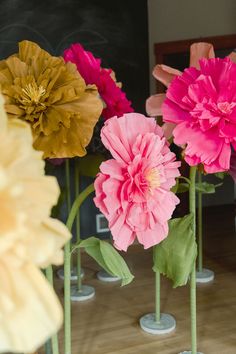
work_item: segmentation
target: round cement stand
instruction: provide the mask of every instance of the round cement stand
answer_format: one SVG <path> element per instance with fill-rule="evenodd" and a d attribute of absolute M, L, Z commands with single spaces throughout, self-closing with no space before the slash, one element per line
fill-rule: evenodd
<path fill-rule="evenodd" d="M 160 323 L 156 322 L 155 319 L 155 314 L 153 313 L 149 313 L 151 314 L 147 314 L 140 318 L 140 325 L 142 329 L 146 332 L 150 334 L 157 335 L 167 334 L 170 333 L 175 330 L 176 326 L 176 322 L 173 316 L 169 315 L 170 314 L 161 313 L 161 318 Z"/>
<path fill-rule="evenodd" d="M 103 282 L 116 282 L 121 280 L 121 278 L 116 276 L 114 276 L 110 274 L 103 269 L 101 270 L 97 273 L 97 279 Z"/>
<path fill-rule="evenodd" d="M 196 282 L 199 284 L 203 284 L 211 282 L 214 280 L 214 272 L 208 269 L 204 268 L 203 267 L 202 272 L 198 272 L 197 270 L 196 275 Z"/>
<path fill-rule="evenodd" d="M 76 267 L 73 267 L 71 270 L 71 275 L 70 280 L 72 281 L 76 281 L 77 279 L 77 271 Z M 64 280 L 64 269 L 63 267 L 59 269 L 58 268 L 57 274 L 60 279 Z M 84 276 L 84 271 L 85 270 L 81 269 L 81 278 L 85 277 Z"/>
<path fill-rule="evenodd" d="M 192 351 L 182 351 L 184 352 L 180 352 L 179 354 L 192 354 Z M 201 352 L 197 352 L 197 354 L 204 354 Z"/>
<path fill-rule="evenodd" d="M 71 286 L 71 300 L 74 301 L 80 302 L 88 300 L 94 297 L 95 293 L 95 289 L 91 286 L 87 285 L 82 285 L 81 291 L 78 291 L 78 289 L 77 284 Z"/>

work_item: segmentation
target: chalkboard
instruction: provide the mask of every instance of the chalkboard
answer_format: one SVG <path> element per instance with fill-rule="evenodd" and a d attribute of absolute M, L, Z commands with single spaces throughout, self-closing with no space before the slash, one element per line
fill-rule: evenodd
<path fill-rule="evenodd" d="M 38 43 L 43 48 L 53 55 L 62 55 L 64 49 L 74 43 L 79 42 L 96 56 L 102 58 L 102 66 L 111 68 L 115 71 L 117 79 L 123 83 L 123 89 L 133 104 L 135 111 L 145 113 L 145 101 L 149 94 L 148 45 L 147 12 L 147 0 L 121 0 L 117 1 L 105 0 L 36 0 L 1 0 L 0 5 L 0 58 L 5 58 L 17 51 L 17 43 L 22 40 L 27 39 Z M 99 212 L 93 204 L 92 198 L 89 198 L 81 208 L 81 228 L 82 238 L 97 234 L 96 222 Z M 53 170 L 63 187 L 64 181 L 64 166 Z M 81 189 L 92 181 L 84 177 L 81 182 Z M 62 211 L 61 219 L 65 219 L 66 209 L 64 204 Z M 107 237 L 109 232 L 102 232 L 97 236 Z M 73 175 L 71 183 L 73 184 Z"/>
<path fill-rule="evenodd" d="M 104 0 L 26 0 L 1 0 L 0 5 L 0 58 L 4 58 L 17 51 L 17 42 L 26 39 L 37 42 L 40 46 L 54 55 L 61 55 L 64 49 L 76 42 L 80 42 L 88 50 L 92 51 L 94 55 L 102 58 L 103 67 L 111 67 L 116 73 L 118 80 L 123 82 L 123 87 L 128 97 L 132 102 L 136 111 L 144 112 L 145 100 L 148 95 L 148 41 L 147 18 L 147 0 L 122 0 L 118 1 Z"/>

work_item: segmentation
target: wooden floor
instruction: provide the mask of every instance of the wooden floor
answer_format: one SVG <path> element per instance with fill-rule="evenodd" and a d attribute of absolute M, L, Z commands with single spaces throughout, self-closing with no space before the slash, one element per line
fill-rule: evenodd
<path fill-rule="evenodd" d="M 190 348 L 189 292 L 188 286 L 175 289 L 172 289 L 170 282 L 163 277 L 162 284 L 162 311 L 173 314 L 177 321 L 176 332 L 170 335 L 158 336 L 147 335 L 139 328 L 139 317 L 154 310 L 154 277 L 151 269 L 152 265 L 152 255 L 150 251 L 144 251 L 140 246 L 134 246 L 129 249 L 126 259 L 136 277 L 133 283 L 126 287 L 121 288 L 118 284 L 105 284 L 98 281 L 95 276 L 98 266 L 84 254 L 82 263 L 86 273 L 84 283 L 93 285 L 96 289 L 96 298 L 85 303 L 73 303 L 72 308 L 73 334 L 73 354 L 175 354 Z M 205 266 L 215 271 L 216 278 L 214 282 L 208 285 L 198 286 L 198 350 L 206 354 L 236 354 L 236 237 L 234 231 L 234 211 L 232 206 L 210 208 L 204 211 L 205 261 Z M 56 280 L 57 293 L 62 297 L 62 281 Z"/>

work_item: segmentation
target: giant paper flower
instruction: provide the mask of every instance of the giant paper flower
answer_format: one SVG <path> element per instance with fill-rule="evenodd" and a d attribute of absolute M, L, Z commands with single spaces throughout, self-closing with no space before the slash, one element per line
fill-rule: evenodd
<path fill-rule="evenodd" d="M 156 123 L 154 119 L 150 119 L 140 114 L 130 113 L 119 118 L 114 117 L 106 121 L 101 134 L 102 142 L 111 153 L 113 158 L 101 164 L 99 173 L 95 181 L 96 196 L 94 200 L 96 205 L 108 220 L 110 229 L 114 240 L 114 245 L 119 249 L 126 251 L 128 246 L 134 241 L 137 236 L 139 242 L 147 248 L 159 243 L 168 235 L 168 222 L 179 199 L 169 190 L 175 183 L 175 179 L 179 174 L 178 168 L 180 163 L 175 160 L 175 155 L 170 151 L 162 130 Z"/>
<path fill-rule="evenodd" d="M 99 94 L 104 102 L 105 106 L 102 113 L 103 118 L 107 119 L 114 116 L 122 116 L 124 113 L 133 112 L 133 108 L 131 106 L 131 102 L 127 100 L 125 93 L 121 89 L 115 80 L 112 70 L 101 68 L 101 60 L 94 57 L 92 53 L 88 51 L 85 51 L 83 47 L 78 43 L 70 45 L 72 46 L 64 51 L 64 58 L 66 62 L 71 61 L 69 62 L 75 63 L 79 72 L 84 79 L 87 84 L 94 84 L 97 86 Z"/>
<path fill-rule="evenodd" d="M 84 80 L 78 72 L 75 65 L 71 63 L 65 63 L 63 58 L 54 57 L 40 48 L 37 44 L 27 41 L 19 42 L 19 52 L 5 60 L 0 61 L 0 83 L 6 102 L 6 110 L 10 118 L 15 117 L 19 118 L 30 123 L 32 130 L 35 148 L 44 152 L 44 158 L 61 158 L 78 156 L 82 156 L 86 154 L 85 148 L 90 141 L 93 133 L 93 129 L 102 111 L 102 103 L 98 96 L 97 90 L 95 86 L 86 87 Z"/>
<path fill-rule="evenodd" d="M 199 60 L 203 58 L 214 58 L 215 56 L 213 47 L 210 43 L 198 42 L 200 43 L 195 43 L 190 46 L 190 67 L 194 67 L 199 68 Z M 159 81 L 163 84 L 168 88 L 173 79 L 177 76 L 182 75 L 182 72 L 166 65 L 161 64 L 157 64 L 153 70 L 153 75 L 155 79 Z M 153 117 L 162 115 L 162 104 L 166 97 L 166 93 L 159 93 L 161 94 L 156 94 L 149 97 L 146 101 L 146 108 L 147 114 Z M 171 123 L 165 123 L 163 126 L 164 134 L 168 139 L 171 137 L 175 124 Z"/>
<path fill-rule="evenodd" d="M 174 141 L 177 145 L 186 145 L 185 151 L 185 160 L 190 166 L 203 164 L 204 168 L 207 173 L 212 173 L 229 170 L 230 166 L 231 144 L 236 149 L 236 64 L 228 58 L 223 59 L 217 58 L 211 59 L 201 59 L 199 62 L 199 68 L 192 67 L 185 70 L 181 76 L 176 76 L 169 86 L 166 94 L 166 98 L 162 106 L 163 121 L 177 124 L 173 131 Z"/>
<path fill-rule="evenodd" d="M 59 188 L 55 178 L 44 176 L 44 163 L 42 159 L 42 153 L 34 150 L 32 146 L 32 137 L 29 125 L 17 119 L 8 120 L 3 108 L 3 99 L 0 95 L 0 206 L 1 210 L 0 217 L 0 352 L 20 352 L 29 353 L 34 351 L 48 339 L 51 335 L 57 331 L 62 322 L 62 310 L 55 293 L 46 280 L 40 269 L 52 264 L 60 264 L 63 260 L 63 253 L 61 248 L 69 238 L 70 234 L 64 225 L 57 220 L 49 217 L 51 208 L 57 201 L 59 193 Z"/>

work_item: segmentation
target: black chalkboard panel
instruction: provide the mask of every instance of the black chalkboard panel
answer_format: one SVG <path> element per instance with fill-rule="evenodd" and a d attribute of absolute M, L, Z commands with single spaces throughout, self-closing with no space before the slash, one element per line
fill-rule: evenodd
<path fill-rule="evenodd" d="M 103 0 L 0 0 L 0 58 L 4 58 L 17 51 L 17 42 L 26 39 L 34 41 L 46 50 L 55 55 L 61 55 L 64 49 L 73 43 L 80 42 L 88 50 L 92 51 L 94 55 L 102 58 L 103 67 L 111 67 L 116 73 L 118 80 L 123 82 L 123 86 L 136 111 L 144 112 L 145 100 L 148 95 L 148 41 L 147 18 L 147 0 L 121 0 L 117 1 Z"/>
<path fill-rule="evenodd" d="M 17 51 L 17 42 L 26 39 L 34 41 L 53 55 L 62 55 L 65 48 L 76 42 L 80 42 L 86 49 L 91 51 L 96 56 L 102 58 L 102 65 L 113 69 L 116 73 L 117 79 L 123 83 L 123 88 L 128 98 L 132 101 L 135 111 L 145 113 L 145 101 L 149 94 L 148 45 L 147 14 L 147 0 L 122 0 L 116 1 L 104 0 L 5 0 L 0 0 L 0 58 L 5 58 Z M 99 213 L 90 197 L 81 208 L 81 228 L 82 238 L 96 234 L 100 237 L 109 237 L 109 232 L 103 231 L 97 232 L 97 217 Z M 54 173 L 58 178 L 63 189 L 64 183 L 64 166 L 54 169 Z M 81 183 L 82 189 L 93 180 L 82 178 Z M 61 219 L 66 220 L 66 209 L 65 204 L 62 208 Z M 105 231 L 104 220 L 100 220 L 102 227 Z M 71 183 L 73 192 L 73 175 Z"/>

